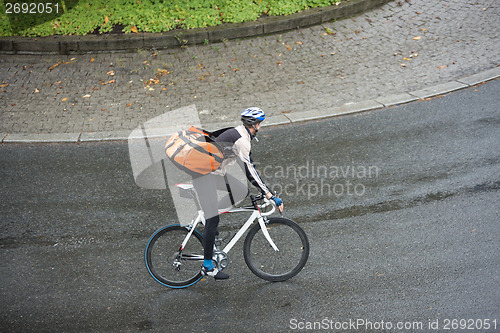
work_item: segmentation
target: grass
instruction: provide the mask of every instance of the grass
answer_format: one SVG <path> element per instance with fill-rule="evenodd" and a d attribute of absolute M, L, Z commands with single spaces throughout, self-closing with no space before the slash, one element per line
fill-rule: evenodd
<path fill-rule="evenodd" d="M 24 36 L 35 37 L 57 35 L 78 35 L 112 33 L 164 32 L 176 29 L 188 29 L 219 25 L 223 23 L 237 23 L 255 20 L 264 15 L 272 16 L 287 15 L 312 8 L 336 4 L 342 0 L 160 0 L 52 0 L 51 5 L 46 5 L 51 0 L 0 0 L 0 36 Z"/>

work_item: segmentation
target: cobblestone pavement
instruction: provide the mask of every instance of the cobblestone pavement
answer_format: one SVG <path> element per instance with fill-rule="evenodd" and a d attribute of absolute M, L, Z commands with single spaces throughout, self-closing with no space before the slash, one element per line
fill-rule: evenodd
<path fill-rule="evenodd" d="M 270 115 L 289 115 L 297 112 L 321 109 L 419 89 L 490 69 L 500 64 L 500 2 L 493 0 L 405 0 L 389 3 L 376 10 L 348 19 L 281 34 L 207 45 L 190 46 L 183 49 L 108 54 L 31 56 L 27 55 L 0 55 L 0 133 L 64 133 L 130 130 L 149 119 L 181 106 L 196 104 L 202 122 L 211 122 L 236 120 L 241 110 L 249 106 L 260 106 Z"/>

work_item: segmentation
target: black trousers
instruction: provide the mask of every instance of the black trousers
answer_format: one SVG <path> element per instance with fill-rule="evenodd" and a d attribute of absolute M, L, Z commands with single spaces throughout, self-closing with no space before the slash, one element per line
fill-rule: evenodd
<path fill-rule="evenodd" d="M 248 186 L 236 178 L 228 174 L 222 176 L 209 174 L 204 176 L 193 178 L 193 184 L 198 194 L 200 203 L 204 212 L 206 222 L 203 241 L 204 251 L 204 259 L 212 260 L 213 254 L 213 250 L 216 235 L 218 234 L 217 229 L 219 222 L 219 217 L 218 210 L 228 208 L 244 199 L 249 193 Z M 218 199 L 217 190 L 222 191 L 227 193 L 220 200 Z"/>

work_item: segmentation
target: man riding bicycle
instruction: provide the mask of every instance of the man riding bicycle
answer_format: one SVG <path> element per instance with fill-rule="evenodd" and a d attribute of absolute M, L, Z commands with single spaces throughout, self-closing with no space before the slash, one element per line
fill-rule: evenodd
<path fill-rule="evenodd" d="M 258 173 L 251 157 L 251 141 L 260 129 L 262 121 L 266 118 L 261 108 L 253 107 L 245 110 L 241 114 L 242 125 L 224 131 L 214 139 L 224 149 L 224 161 L 219 169 L 207 175 L 193 178 L 193 184 L 197 191 L 206 220 L 203 242 L 204 250 L 204 261 L 201 271 L 203 275 L 213 277 L 217 279 L 226 279 L 230 276 L 220 271 L 214 266 L 212 259 L 215 239 L 219 222 L 218 208 L 226 208 L 233 204 L 242 200 L 248 195 L 249 191 L 248 187 L 236 178 L 227 173 L 227 168 L 235 162 L 243 165 L 248 180 L 256 187 L 269 199 L 273 200 L 282 213 L 284 206 L 282 200 L 273 195 Z M 227 195 L 219 201 L 217 195 L 217 190 L 227 191 Z"/>

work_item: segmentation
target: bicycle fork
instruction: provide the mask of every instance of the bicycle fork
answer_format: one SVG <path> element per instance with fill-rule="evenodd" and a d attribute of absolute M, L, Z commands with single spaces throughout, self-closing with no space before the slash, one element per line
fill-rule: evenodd
<path fill-rule="evenodd" d="M 258 222 L 265 237 L 271 246 L 274 250 L 274 251 L 279 252 L 279 250 L 278 248 L 270 236 L 270 235 L 267 228 L 266 222 L 267 218 L 261 216 L 259 217 L 258 218 Z"/>

